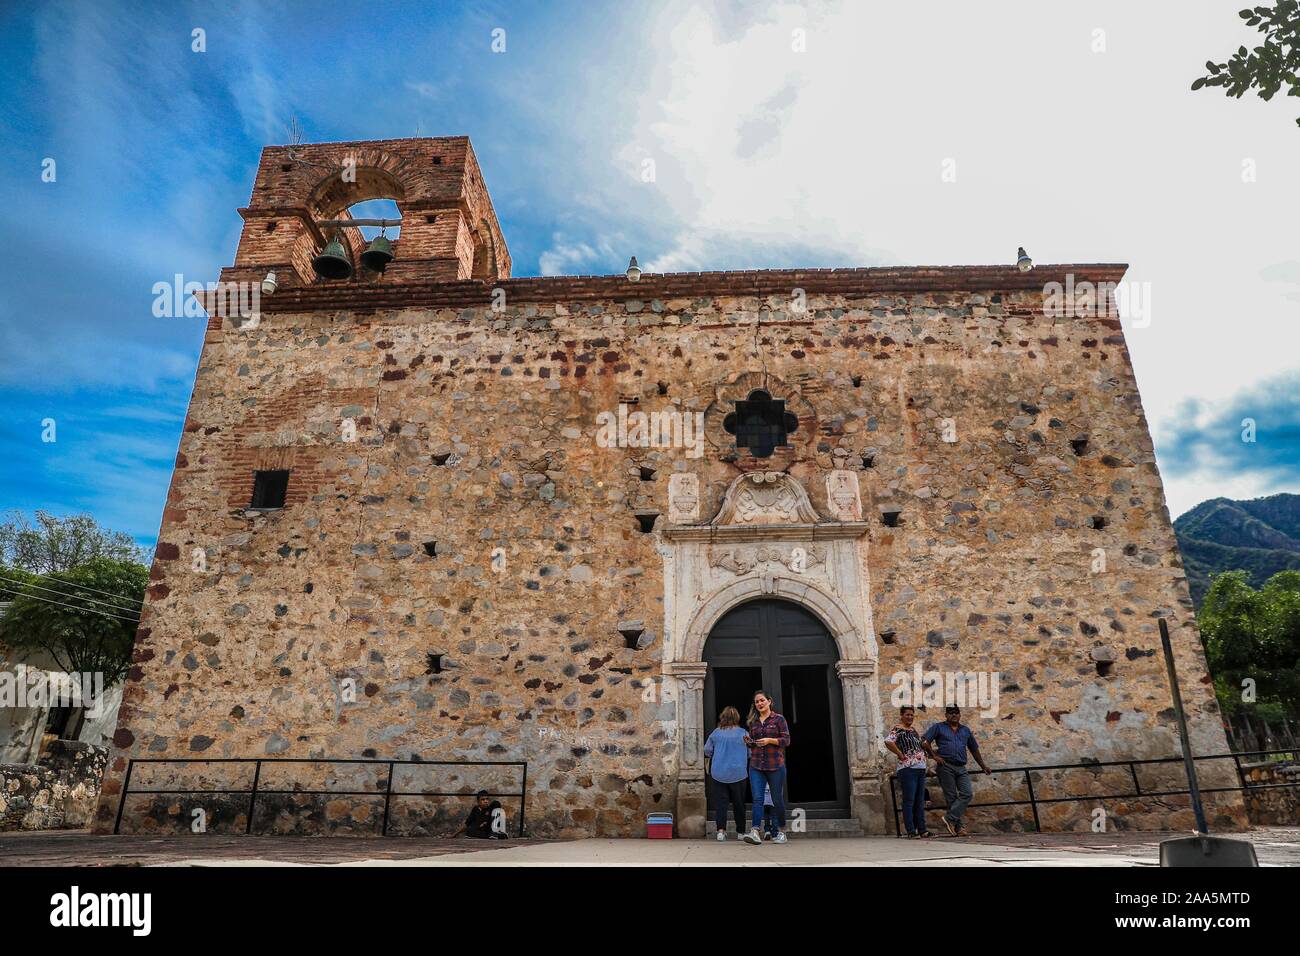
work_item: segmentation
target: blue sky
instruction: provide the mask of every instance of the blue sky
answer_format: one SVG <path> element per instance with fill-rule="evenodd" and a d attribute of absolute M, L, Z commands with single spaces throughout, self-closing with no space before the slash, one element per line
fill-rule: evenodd
<path fill-rule="evenodd" d="M 5 6 L 0 12 L 0 162 L 10 254 L 0 259 L 0 509 L 85 511 L 149 544 L 155 536 L 203 332 L 201 318 L 154 318 L 152 285 L 176 275 L 208 282 L 232 259 L 261 146 L 282 142 L 295 115 L 309 141 L 469 134 L 481 163 L 519 275 L 620 271 L 632 253 L 654 271 L 765 267 L 1009 262 L 1021 244 L 1039 261 L 1130 261 L 1132 281 L 1149 284 L 1151 316 L 1126 330 L 1175 515 L 1214 494 L 1244 497 L 1300 488 L 1300 257 L 1292 225 L 1300 219 L 1300 135 L 1295 101 L 1232 100 L 1187 90 L 1203 62 L 1251 41 L 1231 2 L 1063 5 L 935 3 L 919 18 L 913 5 L 848 3 L 585 3 L 241 3 L 206 5 L 93 2 Z M 1258 442 L 1241 443 L 1239 420 L 1257 419 Z M 44 419 L 55 419 L 57 441 L 41 442 Z M 193 29 L 205 30 L 206 52 L 191 50 Z M 56 161 L 56 181 L 42 182 L 44 159 Z M 491 51 L 495 29 L 505 30 L 505 53 Z M 950 160 L 957 179 L 940 178 Z"/>

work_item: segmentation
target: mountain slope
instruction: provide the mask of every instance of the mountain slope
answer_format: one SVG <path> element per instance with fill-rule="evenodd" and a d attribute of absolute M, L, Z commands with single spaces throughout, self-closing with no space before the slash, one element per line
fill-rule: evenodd
<path fill-rule="evenodd" d="M 1248 571 L 1252 587 L 1259 587 L 1276 571 L 1300 568 L 1300 494 L 1280 494 L 1245 502 L 1220 497 L 1203 502 L 1178 518 L 1174 523 L 1194 603 L 1199 607 L 1212 575 L 1232 570 Z"/>

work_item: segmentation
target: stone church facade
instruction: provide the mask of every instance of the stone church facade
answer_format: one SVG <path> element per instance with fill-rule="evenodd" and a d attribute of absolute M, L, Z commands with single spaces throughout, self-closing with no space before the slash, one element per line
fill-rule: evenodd
<path fill-rule="evenodd" d="M 99 829 L 185 830 L 200 806 L 210 831 L 248 830 L 246 797 L 181 791 L 247 788 L 248 758 L 316 761 L 263 767 L 263 789 L 331 789 L 347 796 L 270 793 L 259 802 L 257 832 L 372 832 L 379 809 L 373 764 L 326 761 L 524 761 L 528 830 L 545 836 L 641 836 L 649 812 L 673 812 L 681 836 L 705 833 L 705 736 L 726 701 L 745 706 L 760 679 L 794 721 L 790 804 L 873 833 L 894 832 L 884 735 L 894 721 L 899 681 L 917 672 L 987 676 L 997 701 L 967 704 L 966 715 L 993 767 L 1167 758 L 1180 752 L 1155 622 L 1168 618 L 1196 752 L 1227 750 L 1123 333 L 1115 317 L 1057 317 L 1043 307 L 1049 283 L 1118 283 L 1124 266 L 1078 265 L 792 270 L 511 279 L 508 250 L 468 139 L 441 138 L 266 148 L 227 283 L 278 281 L 252 321 L 213 307 L 160 532 L 150 588 L 97 817 Z M 389 268 L 337 282 L 316 278 L 311 263 L 330 236 L 318 226 L 372 197 L 395 199 L 403 219 Z M 1185 826 L 1186 800 L 1174 797 L 1052 803 L 1041 808 L 1044 829 L 1087 829 L 1101 805 L 1118 827 Z M 417 785 L 383 811 L 393 833 L 449 833 L 468 799 L 417 796 Z M 1040 773 L 1037 797 L 1122 793 L 1132 784 L 1128 767 Z M 509 791 L 505 767 L 431 767 L 422 787 L 436 792 Z M 977 778 L 977 800 L 1024 798 L 1024 774 Z M 971 812 L 974 829 L 1029 827 L 1025 807 Z M 252 508 L 260 473 L 285 478 L 283 506 Z M 1219 826 L 1243 821 L 1239 798 L 1218 793 L 1213 810 Z M 1145 766 L 1145 789 L 1182 787 L 1176 772 Z M 1233 775 L 1206 765 L 1204 786 L 1232 786 Z M 355 264 L 365 242 L 347 229 L 347 253 Z"/>

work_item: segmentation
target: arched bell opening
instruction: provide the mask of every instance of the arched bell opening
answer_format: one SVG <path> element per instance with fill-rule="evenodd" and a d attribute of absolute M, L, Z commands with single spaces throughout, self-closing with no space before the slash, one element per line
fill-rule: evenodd
<path fill-rule="evenodd" d="M 374 200 L 390 200 L 400 205 L 406 198 L 406 191 L 403 185 L 392 173 L 378 167 L 357 165 L 352 167 L 344 163 L 338 172 L 334 172 L 319 183 L 308 198 L 306 207 L 316 221 L 338 218 L 340 213 L 358 204 Z"/>
<path fill-rule="evenodd" d="M 381 226 L 367 225 L 345 230 L 351 240 L 354 261 L 372 272 L 383 272 L 396 257 L 403 215 L 398 203 L 391 199 L 380 199 L 366 200 L 348 207 L 345 218 L 361 220 L 396 220 L 400 224 L 393 226 Z"/>
<path fill-rule="evenodd" d="M 499 276 L 499 268 L 497 259 L 496 244 L 491 228 L 486 220 L 482 220 L 476 232 L 473 258 L 471 268 L 471 278 L 486 281 L 496 281 Z"/>
<path fill-rule="evenodd" d="M 324 178 L 308 199 L 307 208 L 318 229 L 303 234 L 299 254 L 310 261 L 313 281 L 347 280 L 354 277 L 359 270 L 380 274 L 399 253 L 398 237 L 406 220 L 401 207 L 406 190 L 396 176 L 382 168 L 349 163 L 345 159 L 339 171 Z M 353 219 L 397 220 L 392 226 L 352 226 L 330 224 Z"/>

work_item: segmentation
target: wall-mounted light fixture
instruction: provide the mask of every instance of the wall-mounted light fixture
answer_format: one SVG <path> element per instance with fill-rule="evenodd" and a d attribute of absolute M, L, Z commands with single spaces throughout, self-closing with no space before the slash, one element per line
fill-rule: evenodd
<path fill-rule="evenodd" d="M 635 255 L 630 260 L 626 273 L 627 279 L 632 282 L 638 282 L 642 274 Z"/>
<path fill-rule="evenodd" d="M 1033 262 L 1026 252 L 1025 247 L 1018 247 L 1018 257 L 1016 263 L 1017 268 L 1022 272 L 1027 272 L 1033 269 Z"/>

